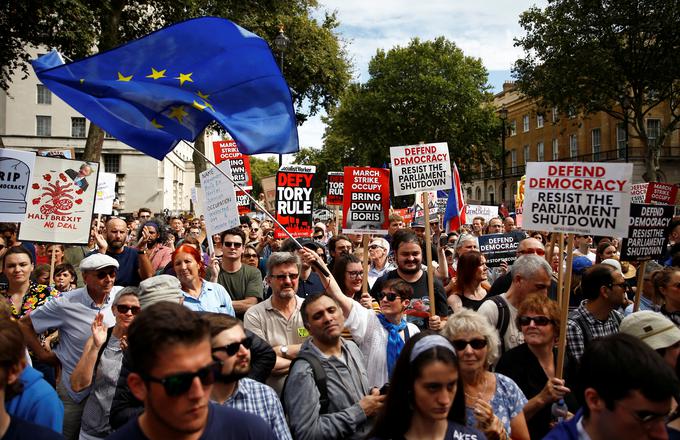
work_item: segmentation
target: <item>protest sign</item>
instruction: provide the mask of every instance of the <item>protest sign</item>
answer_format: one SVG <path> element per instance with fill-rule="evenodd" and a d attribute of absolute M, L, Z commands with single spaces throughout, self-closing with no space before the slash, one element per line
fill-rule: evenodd
<path fill-rule="evenodd" d="M 116 197 L 115 189 L 116 179 L 116 173 L 99 173 L 94 209 L 94 213 L 97 214 L 110 215 L 113 211 L 113 202 Z"/>
<path fill-rule="evenodd" d="M 20 240 L 67 244 L 87 244 L 90 236 L 90 228 L 96 194 L 99 163 L 87 162 L 51 157 L 36 156 L 33 178 L 27 194 L 29 202 L 25 220 L 22 222 L 19 236 Z"/>
<path fill-rule="evenodd" d="M 660 258 L 666 248 L 667 237 L 665 235 L 668 227 L 672 220 L 675 206 L 665 205 L 641 204 L 631 204 L 630 211 L 630 217 L 628 238 L 622 239 L 621 258 L 622 261 L 641 261 Z"/>
<path fill-rule="evenodd" d="M 34 174 L 35 153 L 15 150 L 4 148 L 0 148 L 0 221 L 7 222 L 20 222 L 24 220 L 27 210 L 27 193 Z"/>
<path fill-rule="evenodd" d="M 209 236 L 220 233 L 231 228 L 236 227 L 240 224 L 235 191 L 233 183 L 229 179 L 219 172 L 218 168 L 231 177 L 230 161 L 224 161 L 218 165 L 203 172 L 200 175 L 201 188 L 205 196 L 204 215 L 207 232 Z"/>
<path fill-rule="evenodd" d="M 276 176 L 271 176 L 265 177 L 261 179 L 262 193 L 264 195 L 265 207 L 269 212 L 274 212 L 275 208 L 276 200 Z"/>
<path fill-rule="evenodd" d="M 498 206 L 480 205 L 466 205 L 466 219 L 470 224 L 475 217 L 480 217 L 484 218 L 486 224 L 490 219 L 498 217 Z"/>
<path fill-rule="evenodd" d="M 343 233 L 355 233 L 362 234 L 367 233 L 386 234 L 389 226 L 389 170 L 380 168 L 358 167 L 344 167 L 344 187 L 345 195 L 343 205 Z"/>
<path fill-rule="evenodd" d="M 414 218 L 419 218 L 424 217 L 425 213 L 423 205 L 423 194 L 427 192 L 428 198 L 429 214 L 432 218 L 436 218 L 436 217 L 439 212 L 440 206 L 438 202 L 437 191 L 427 191 L 425 192 L 420 192 L 416 193 L 415 201 L 413 209 L 414 214 Z M 446 204 L 446 199 L 444 199 L 444 204 Z"/>
<path fill-rule="evenodd" d="M 276 176 L 276 220 L 294 237 L 310 237 L 313 231 L 313 189 L 312 184 L 316 167 L 305 165 L 289 165 L 280 168 Z M 275 229 L 275 238 L 284 238 L 288 236 L 277 225 Z"/>
<path fill-rule="evenodd" d="M 424 191 L 447 190 L 451 188 L 452 174 L 448 147 L 447 143 L 435 143 L 431 144 L 425 144 L 391 147 L 390 152 L 393 176 L 394 194 L 398 196 L 413 194 Z"/>
<path fill-rule="evenodd" d="M 398 209 L 393 209 L 393 213 L 400 215 L 403 219 L 404 224 L 408 225 L 409 224 L 413 221 L 414 216 L 413 215 L 413 209 L 411 208 L 400 208 Z"/>
<path fill-rule="evenodd" d="M 75 159 L 75 155 L 74 148 L 70 147 L 59 149 L 42 149 L 38 150 L 37 154 L 41 156 L 54 157 L 64 158 L 69 159 Z"/>
<path fill-rule="evenodd" d="M 632 184 L 631 195 L 631 202 L 638 204 L 654 204 L 675 205 L 678 189 L 677 185 L 655 182 L 651 182 L 647 183 Z"/>
<path fill-rule="evenodd" d="M 520 228 L 523 226 L 523 207 L 525 192 L 525 188 L 526 174 L 517 182 L 517 192 L 514 197 L 515 199 L 515 222 L 517 227 Z"/>
<path fill-rule="evenodd" d="M 246 193 L 250 194 L 250 191 L 243 192 L 241 191 L 236 191 L 237 204 L 238 208 L 239 215 L 245 215 L 251 211 L 250 206 L 250 199 Z"/>
<path fill-rule="evenodd" d="M 328 172 L 328 178 L 327 199 L 326 203 L 330 206 L 341 206 L 343 203 L 343 185 L 344 187 L 343 172 Z"/>
<path fill-rule="evenodd" d="M 201 188 L 192 187 L 190 191 L 190 195 L 193 205 L 193 210 L 197 216 L 204 215 L 205 211 L 204 209 L 205 201 L 205 195 L 203 189 Z"/>
<path fill-rule="evenodd" d="M 489 234 L 478 237 L 479 250 L 486 258 L 486 265 L 489 267 L 498 267 L 505 261 L 509 266 L 517 259 L 516 252 L 520 242 L 523 238 L 523 234 L 512 233 L 506 234 Z"/>
<path fill-rule="evenodd" d="M 627 163 L 529 162 L 527 166 L 523 220 L 523 225 L 525 229 L 567 233 L 627 237 L 628 227 L 630 204 L 630 192 L 633 164 Z"/>
<path fill-rule="evenodd" d="M 235 183 L 239 185 L 244 189 L 248 190 L 252 189 L 252 180 L 249 156 L 242 154 L 238 149 L 236 142 L 233 140 L 225 140 L 223 141 L 213 141 L 213 147 L 215 159 L 215 163 L 219 164 L 224 161 L 229 161 L 231 168 L 233 178 Z"/>

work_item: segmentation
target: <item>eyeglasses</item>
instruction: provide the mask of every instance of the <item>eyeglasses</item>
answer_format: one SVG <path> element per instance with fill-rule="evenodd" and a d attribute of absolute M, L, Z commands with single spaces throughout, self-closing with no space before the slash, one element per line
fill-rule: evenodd
<path fill-rule="evenodd" d="M 518 318 L 519 326 L 528 326 L 533 321 L 536 326 L 546 326 L 555 322 L 553 320 L 545 316 L 522 316 Z"/>
<path fill-rule="evenodd" d="M 316 240 L 321 240 L 325 237 L 322 235 L 316 235 L 312 237 Z"/>
<path fill-rule="evenodd" d="M 383 297 L 387 299 L 387 301 L 392 302 L 396 300 L 396 299 L 401 297 L 397 294 L 392 292 L 378 292 L 376 295 L 378 301 L 382 301 Z"/>
<path fill-rule="evenodd" d="M 522 251 L 518 251 L 518 254 L 523 255 L 531 254 L 535 254 L 539 256 L 545 256 L 546 252 L 542 249 L 536 249 L 530 248 Z"/>
<path fill-rule="evenodd" d="M 243 243 L 235 242 L 231 242 L 225 241 L 221 243 L 223 247 L 232 247 L 236 249 L 238 249 L 242 247 Z"/>
<path fill-rule="evenodd" d="M 256 253 L 244 253 L 243 256 L 245 258 L 259 258 L 258 254 Z"/>
<path fill-rule="evenodd" d="M 101 280 L 107 277 L 108 276 L 109 277 L 116 278 L 117 272 L 118 271 L 114 268 L 107 270 L 100 270 L 96 272 L 96 274 L 97 278 Z"/>
<path fill-rule="evenodd" d="M 213 362 L 208 365 L 194 372 L 180 373 L 168 376 L 164 378 L 156 378 L 150 375 L 145 377 L 146 381 L 159 383 L 163 386 L 165 391 L 168 396 L 173 397 L 179 396 L 189 391 L 192 385 L 194 378 L 198 377 L 200 380 L 202 385 L 205 386 L 212 385 L 215 381 L 216 370 L 219 366 L 219 362 Z"/>
<path fill-rule="evenodd" d="M 116 305 L 116 308 L 119 314 L 127 314 L 129 310 L 130 312 L 131 310 L 132 315 L 136 315 L 141 311 L 141 307 L 139 306 L 131 306 L 119 304 L 120 305 Z"/>
<path fill-rule="evenodd" d="M 469 341 L 460 339 L 461 340 L 456 340 L 452 341 L 452 344 L 457 351 L 464 351 L 469 344 L 473 349 L 478 350 L 486 347 L 488 342 L 484 337 L 479 339 L 473 339 Z"/>
<path fill-rule="evenodd" d="M 350 279 L 356 279 L 362 277 L 364 273 L 363 271 L 348 271 L 347 274 L 349 275 Z"/>
<path fill-rule="evenodd" d="M 269 276 L 273 278 L 280 281 L 283 281 L 289 278 L 292 280 L 296 280 L 300 274 L 296 273 L 291 273 L 293 274 L 273 274 Z"/>
<path fill-rule="evenodd" d="M 253 228 L 255 227 L 251 228 L 251 231 L 256 232 L 260 231 L 259 230 L 259 228 Z"/>
<path fill-rule="evenodd" d="M 377 245 L 371 245 L 367 248 L 370 250 L 374 250 L 379 248 L 381 249 L 383 248 Z"/>
<path fill-rule="evenodd" d="M 235 355 L 239 350 L 242 345 L 245 349 L 250 349 L 252 345 L 252 337 L 247 337 L 241 341 L 232 343 L 222 347 L 218 347 L 212 348 L 212 354 L 219 351 L 223 351 L 230 357 Z"/>

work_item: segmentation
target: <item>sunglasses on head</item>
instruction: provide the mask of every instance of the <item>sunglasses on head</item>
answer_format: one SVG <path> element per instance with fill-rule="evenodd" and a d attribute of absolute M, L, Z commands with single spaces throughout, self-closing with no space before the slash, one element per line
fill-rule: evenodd
<path fill-rule="evenodd" d="M 522 251 L 518 252 L 522 255 L 533 254 L 535 254 L 539 256 L 545 256 L 546 253 L 545 250 L 541 249 L 535 249 L 529 248 L 531 249 L 526 249 Z"/>
<path fill-rule="evenodd" d="M 397 294 L 392 292 L 378 292 L 376 295 L 378 301 L 380 301 L 384 298 L 386 298 L 388 302 L 392 302 L 394 301 L 398 298 L 400 298 L 401 297 Z"/>
<path fill-rule="evenodd" d="M 241 341 L 232 343 L 222 347 L 218 347 L 212 348 L 212 354 L 219 351 L 223 351 L 230 357 L 235 355 L 239 351 L 241 346 L 247 349 L 250 349 L 252 345 L 252 337 L 247 337 Z"/>
<path fill-rule="evenodd" d="M 179 396 L 189 391 L 195 378 L 199 378 L 203 386 L 212 385 L 215 381 L 215 376 L 220 363 L 213 362 L 208 365 L 194 372 L 180 373 L 167 376 L 164 378 L 156 378 L 150 375 L 145 377 L 145 381 L 159 383 L 163 386 L 165 391 L 168 396 L 173 397 Z"/>
<path fill-rule="evenodd" d="M 486 347 L 488 342 L 485 338 L 480 338 L 478 339 L 473 339 L 469 341 L 460 339 L 461 340 L 455 340 L 451 343 L 457 351 L 464 351 L 469 344 L 473 349 L 478 350 Z"/>
<path fill-rule="evenodd" d="M 546 326 L 553 323 L 553 320 L 545 316 L 522 316 L 518 318 L 519 326 L 529 326 L 532 320 L 536 326 Z"/>
<path fill-rule="evenodd" d="M 121 314 L 127 314 L 129 310 L 130 312 L 131 310 L 132 315 L 136 315 L 140 312 L 141 308 L 140 306 L 131 306 L 119 304 L 120 305 L 116 305 L 116 307 L 117 311 Z"/>
<path fill-rule="evenodd" d="M 112 277 L 115 278 L 117 274 L 117 270 L 114 268 L 107 270 L 98 270 L 96 273 L 97 278 L 101 280 L 108 276 L 108 277 Z"/>
<path fill-rule="evenodd" d="M 241 248 L 243 244 L 238 242 L 231 242 L 225 241 L 221 243 L 223 247 L 232 247 L 236 249 L 237 249 Z"/>

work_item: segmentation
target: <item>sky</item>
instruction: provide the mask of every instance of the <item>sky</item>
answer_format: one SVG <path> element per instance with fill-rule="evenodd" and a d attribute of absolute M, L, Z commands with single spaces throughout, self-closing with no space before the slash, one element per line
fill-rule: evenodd
<path fill-rule="evenodd" d="M 337 30 L 341 39 L 346 42 L 346 48 L 354 67 L 354 81 L 365 82 L 368 78 L 368 63 L 378 49 L 388 50 L 395 46 L 406 46 L 412 38 L 418 37 L 422 40 L 430 40 L 441 35 L 452 41 L 468 56 L 480 58 L 489 73 L 489 83 L 495 91 L 500 91 L 505 80 L 511 80 L 510 69 L 515 60 L 522 55 L 522 50 L 513 46 L 513 38 L 520 35 L 522 30 L 518 23 L 519 14 L 532 6 L 545 7 L 546 0 L 345 0 L 319 0 L 321 10 L 336 11 L 340 25 Z M 300 146 L 320 148 L 325 126 L 318 115 L 308 120 L 299 129 Z"/>

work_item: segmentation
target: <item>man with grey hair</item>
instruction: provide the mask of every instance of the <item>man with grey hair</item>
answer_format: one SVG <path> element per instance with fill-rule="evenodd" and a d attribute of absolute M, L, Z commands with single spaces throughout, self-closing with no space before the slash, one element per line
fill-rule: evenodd
<path fill-rule="evenodd" d="M 309 334 L 304 326 L 300 312 L 303 299 L 296 295 L 298 287 L 301 264 L 299 257 L 295 254 L 287 252 L 273 252 L 267 261 L 267 272 L 266 279 L 272 290 L 272 295 L 266 300 L 248 309 L 244 317 L 244 327 L 268 342 L 277 354 L 276 363 L 267 383 L 280 394 L 292 360 L 296 357 L 302 344 Z"/>
<path fill-rule="evenodd" d="M 545 259 L 535 255 L 523 255 L 516 260 L 510 271 L 512 282 L 507 292 L 484 301 L 478 310 L 482 315 L 486 316 L 490 323 L 498 329 L 501 342 L 501 353 L 524 343 L 523 335 L 516 324 L 517 310 L 526 297 L 532 294 L 546 295 L 551 284 L 552 274 L 552 269 Z"/>

